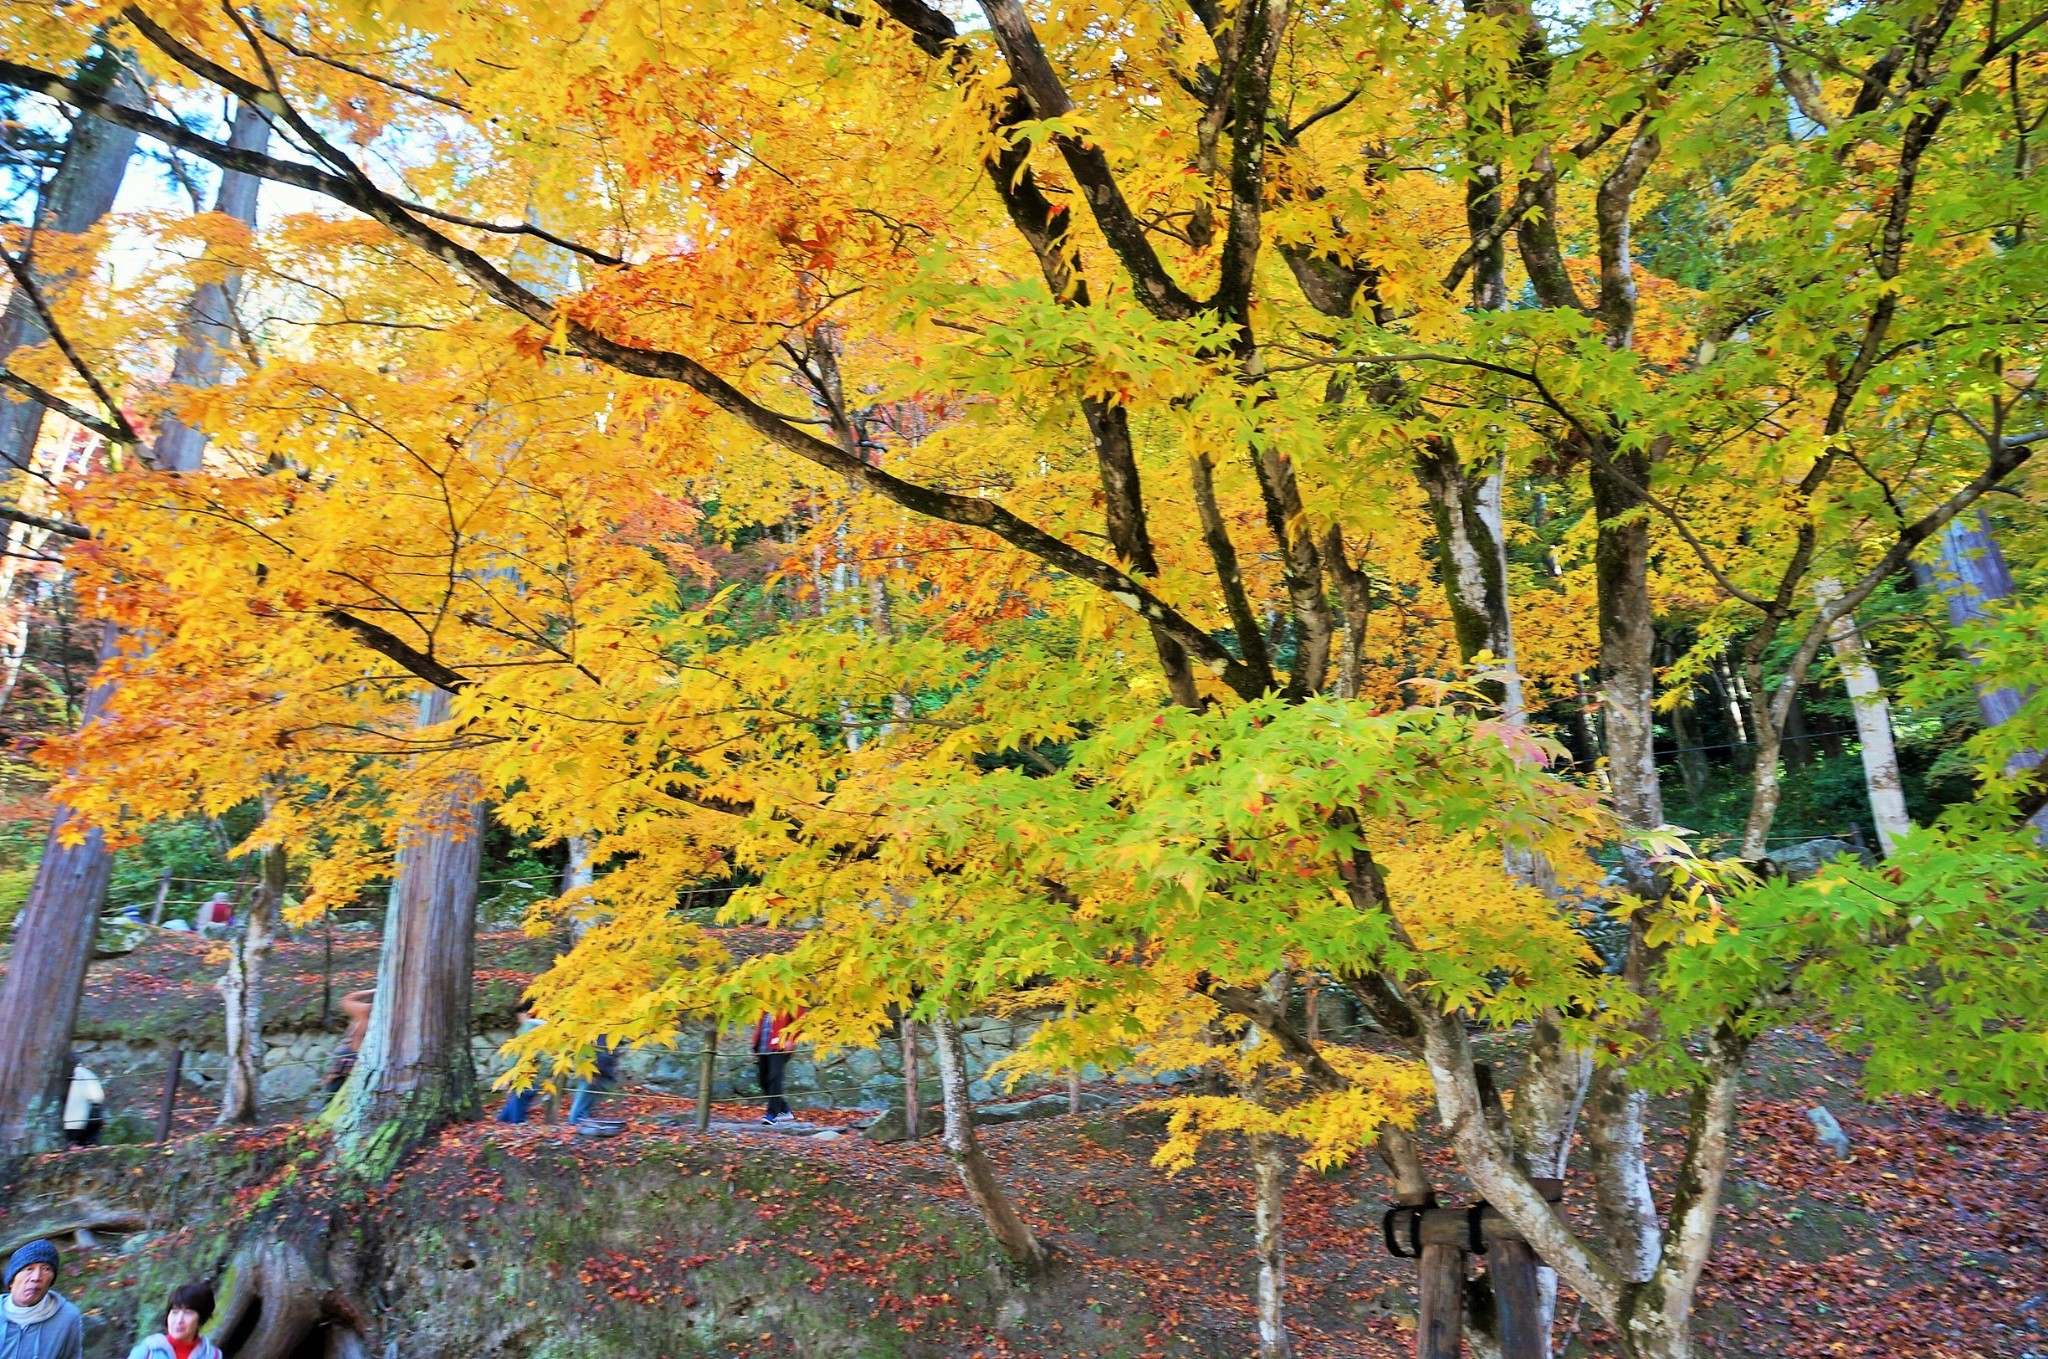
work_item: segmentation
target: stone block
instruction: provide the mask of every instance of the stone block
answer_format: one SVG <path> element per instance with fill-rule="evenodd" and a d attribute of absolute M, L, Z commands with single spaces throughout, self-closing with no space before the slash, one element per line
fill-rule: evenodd
<path fill-rule="evenodd" d="M 900 1105 L 887 1110 L 863 1128 L 863 1135 L 872 1142 L 888 1144 L 906 1140 L 906 1123 L 903 1110 Z M 944 1128 L 943 1110 L 932 1107 L 920 1107 L 919 1125 L 920 1137 L 936 1137 Z"/>

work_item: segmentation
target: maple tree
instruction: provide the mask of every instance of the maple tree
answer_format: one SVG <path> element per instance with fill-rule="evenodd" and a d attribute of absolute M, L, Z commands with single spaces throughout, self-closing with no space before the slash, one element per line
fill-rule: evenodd
<path fill-rule="evenodd" d="M 1545 19 L 1521 4 L 1371 10 L 1267 0 L 1037 12 L 988 0 L 971 26 L 918 0 L 660 13 L 304 5 L 286 16 L 141 5 L 97 10 L 167 92 L 229 95 L 271 118 L 276 155 L 119 103 L 56 70 L 92 26 L 10 14 L 0 83 L 330 203 L 227 248 L 268 308 L 262 364 L 228 385 L 163 391 L 156 409 L 216 434 L 215 476 L 174 479 L 138 465 L 77 495 L 77 568 L 139 647 L 108 662 L 121 700 L 70 744 L 69 804 L 108 823 L 271 797 L 262 843 L 319 844 L 311 910 L 388 872 L 391 845 L 482 795 L 518 830 L 581 839 L 606 872 L 563 904 L 591 927 L 534 994 L 552 1022 L 524 1048 L 538 1062 L 802 1003 L 811 1042 L 870 1043 L 896 1010 L 942 1027 L 968 1008 L 1024 994 L 1065 1006 L 1032 1055 L 1048 1070 L 1140 1060 L 1235 1070 L 1239 1097 L 1185 1107 L 1195 1123 L 1333 1156 L 1372 1144 L 1409 1201 L 1434 1194 L 1408 1130 L 1432 1100 L 1467 1176 L 1543 1262 L 1642 1355 L 1685 1355 L 1746 1050 L 1761 1027 L 1806 1012 L 1881 1045 L 1875 1080 L 1990 1103 L 2041 1095 L 2030 1030 L 2038 860 L 2003 823 L 2029 786 L 1987 743 L 1992 796 L 1902 843 L 1885 877 L 1846 867 L 1794 888 L 1694 858 L 1665 823 L 1654 742 L 1658 610 L 1690 616 L 1702 642 L 1667 667 L 1667 684 L 1738 643 L 1757 750 L 1742 856 L 1761 860 L 1780 800 L 1779 742 L 1828 635 L 2034 449 L 2040 270 L 2028 142 L 2044 15 L 1948 0 L 1835 9 L 1670 4 Z M 1298 1030 L 1264 987 L 1290 969 L 1343 984 L 1414 1060 L 1363 1064 Z M 758 876 L 730 911 L 806 928 L 788 952 L 738 962 L 672 910 L 680 889 L 738 865 Z M 72 327 L 92 372 L 134 366 L 151 293 L 192 266 L 180 257 Z M 1544 728 L 1584 672 L 1598 674 L 1605 797 L 1556 771 Z M 1688 1089 L 1696 1112 L 1668 1209 L 1659 1213 L 1642 1128 L 1648 1092 Z M 1491 1101 L 1465 1029 L 1530 1024 L 1536 1046 L 1509 1111 Z M 720 581 L 712 545 L 754 531 L 787 547 L 767 610 Z M 1569 568 L 1531 579 L 1510 552 L 1536 494 L 1576 518 Z M 1593 1213 L 1569 1225 L 1533 1182 L 1560 1177 L 1583 1124 Z M 395 1106 L 353 1116 L 352 1137 L 430 1126 Z M 1627 937 L 1607 968 L 1586 939 L 1604 913 Z M 998 1192 L 961 1142 L 963 1174 L 999 1220 Z M 1285 1347 L 1277 1283 L 1261 1320 L 1270 1353 Z M 413 729 L 419 683 L 454 700 Z"/>

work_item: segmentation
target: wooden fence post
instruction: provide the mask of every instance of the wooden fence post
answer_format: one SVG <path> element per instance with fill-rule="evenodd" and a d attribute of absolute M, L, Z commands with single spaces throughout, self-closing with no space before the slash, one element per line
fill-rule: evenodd
<path fill-rule="evenodd" d="M 182 1048 L 172 1048 L 167 1068 L 160 1108 L 155 1142 L 161 1144 L 169 1138 L 182 1067 Z"/>
<path fill-rule="evenodd" d="M 917 1140 L 920 1134 L 921 1108 L 918 1088 L 920 1077 L 915 1021 L 906 1014 L 899 1023 L 899 1040 L 904 1088 L 905 1135 L 907 1140 Z"/>
<path fill-rule="evenodd" d="M 1524 1241 L 1495 1239 L 1488 1244 L 1487 1267 L 1496 1302 L 1497 1330 L 1503 1359 L 1547 1359 L 1548 1347 L 1542 1324 L 1542 1310 L 1538 1279 L 1538 1262 L 1535 1252 Z"/>
<path fill-rule="evenodd" d="M 700 1061 L 695 1122 L 697 1132 L 707 1131 L 710 1123 L 718 1039 L 718 1025 L 715 1019 L 706 1024 Z"/>

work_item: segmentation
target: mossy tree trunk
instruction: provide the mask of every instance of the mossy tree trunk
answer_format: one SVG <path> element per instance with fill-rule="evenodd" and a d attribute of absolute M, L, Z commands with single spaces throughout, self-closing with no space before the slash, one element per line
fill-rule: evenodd
<path fill-rule="evenodd" d="M 483 800 L 473 775 L 454 776 L 423 805 L 420 822 L 407 829 L 399 851 L 399 873 L 391 891 L 370 1024 L 352 1073 L 327 1113 L 341 1161 L 369 1179 L 383 1179 L 405 1153 L 445 1124 L 479 1116 L 479 1092 L 469 1048 L 475 912 L 481 854 Z M 436 688 L 421 696 L 418 725 L 427 729 L 447 720 L 450 696 Z"/>

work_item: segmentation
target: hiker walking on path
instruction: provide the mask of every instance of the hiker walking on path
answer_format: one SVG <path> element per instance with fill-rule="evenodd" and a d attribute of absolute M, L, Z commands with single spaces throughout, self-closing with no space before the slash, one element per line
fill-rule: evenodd
<path fill-rule="evenodd" d="M 527 1119 L 533 1103 L 540 1097 L 541 1089 L 537 1075 L 534 1082 L 522 1088 L 511 1090 L 495 1121 L 508 1124 L 523 1124 Z M 517 1034 L 523 1036 L 545 1023 L 529 1008 L 520 1012 Z"/>
<path fill-rule="evenodd" d="M 200 1330 L 213 1315 L 215 1300 L 212 1288 L 202 1282 L 190 1282 L 172 1290 L 166 1306 L 164 1331 L 139 1342 L 130 1352 L 129 1359 L 222 1359 L 222 1353 L 212 1341 L 201 1334 Z"/>
<path fill-rule="evenodd" d="M 794 1121 L 794 1116 L 783 1096 L 784 1075 L 794 1047 L 792 1028 L 804 1012 L 801 1008 L 794 1013 L 764 1013 L 756 1023 L 751 1051 L 756 1055 L 758 1077 L 763 1093 L 768 1097 L 762 1123 L 768 1125 Z"/>
<path fill-rule="evenodd" d="M 33 1240 L 17 1249 L 7 1262 L 1 1283 L 6 1289 L 5 1301 L 0 1301 L 0 1359 L 83 1359 L 83 1329 L 80 1311 L 53 1288 L 60 1260 L 56 1248 L 48 1240 Z"/>
<path fill-rule="evenodd" d="M 573 1125 L 596 1113 L 600 1094 L 609 1092 L 615 1088 L 618 1074 L 619 1052 L 610 1039 L 599 1038 L 594 1055 L 595 1073 L 591 1080 L 579 1086 L 572 1102 L 567 1121 Z"/>
<path fill-rule="evenodd" d="M 374 987 L 349 993 L 342 998 L 341 1007 L 348 1020 L 348 1027 L 341 1043 L 335 1051 L 322 1091 L 330 1095 L 339 1091 L 352 1070 L 368 1028 L 375 992 Z"/>

